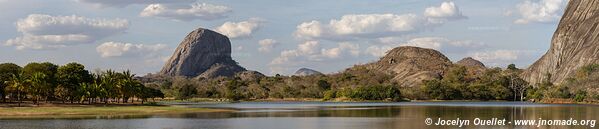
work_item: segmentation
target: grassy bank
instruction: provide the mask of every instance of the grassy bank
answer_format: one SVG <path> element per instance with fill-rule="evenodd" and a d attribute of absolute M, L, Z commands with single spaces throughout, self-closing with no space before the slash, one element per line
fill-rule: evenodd
<path fill-rule="evenodd" d="M 172 114 L 194 113 L 209 112 L 225 112 L 229 110 L 212 109 L 202 108 L 192 108 L 177 106 L 105 106 L 107 107 L 99 106 L 88 106 L 86 107 L 0 107 L 0 119 L 27 118 L 78 118 L 99 117 L 103 117 L 108 118 L 116 116 L 142 116 L 149 115 Z"/>

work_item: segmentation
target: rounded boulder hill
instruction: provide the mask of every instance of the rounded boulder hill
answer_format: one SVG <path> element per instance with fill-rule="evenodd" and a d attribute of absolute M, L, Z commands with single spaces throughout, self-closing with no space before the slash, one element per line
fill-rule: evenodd
<path fill-rule="evenodd" d="M 231 57 L 231 44 L 228 37 L 225 36 L 214 31 L 202 28 L 198 28 L 188 34 L 178 46 L 173 54 L 163 67 L 159 74 L 170 76 L 178 76 L 195 77 L 199 75 L 206 78 L 211 78 L 221 76 L 229 77 L 233 76 L 238 72 L 246 71 L 246 69 L 238 65 Z"/>
<path fill-rule="evenodd" d="M 325 75 L 320 72 L 312 69 L 306 68 L 301 68 L 297 70 L 294 74 L 294 75 L 299 76 L 303 76 L 318 75 Z"/>
<path fill-rule="evenodd" d="M 428 80 L 438 78 L 440 78 L 447 69 L 452 66 L 452 62 L 444 55 L 438 51 L 431 49 L 407 46 L 401 46 L 388 51 L 386 55 L 382 57 L 379 61 L 373 63 L 367 64 L 367 68 L 381 71 L 389 74 L 394 76 L 393 80 L 397 82 L 403 86 L 408 86 L 408 87 L 421 85 L 422 80 Z"/>
<path fill-rule="evenodd" d="M 458 65 L 460 65 L 468 67 L 483 67 L 484 69 L 485 65 L 483 63 L 477 60 L 470 57 L 467 57 L 455 63 Z"/>

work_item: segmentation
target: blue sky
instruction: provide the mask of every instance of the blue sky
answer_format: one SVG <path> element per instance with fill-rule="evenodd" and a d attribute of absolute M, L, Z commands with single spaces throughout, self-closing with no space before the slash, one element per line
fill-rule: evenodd
<path fill-rule="evenodd" d="M 361 64 L 377 60 L 385 51 L 397 46 L 416 46 L 437 49 L 454 61 L 468 56 L 480 60 L 488 66 L 503 67 L 513 62 L 520 67 L 528 66 L 546 52 L 549 47 L 551 37 L 568 0 L 400 0 L 379 0 L 375 1 L 353 0 L 340 1 L 336 0 L 305 0 L 301 1 L 259 0 L 246 1 L 236 0 L 175 0 L 171 1 L 149 0 L 0 0 L 0 62 L 12 62 L 22 65 L 32 62 L 45 61 L 61 64 L 72 62 L 79 62 L 87 66 L 89 70 L 102 69 L 129 70 L 140 75 L 157 72 L 187 33 L 199 27 L 215 30 L 227 35 L 231 38 L 234 59 L 247 69 L 254 70 L 270 75 L 278 73 L 288 75 L 303 67 L 310 68 L 327 73 L 340 71 L 355 64 Z"/>

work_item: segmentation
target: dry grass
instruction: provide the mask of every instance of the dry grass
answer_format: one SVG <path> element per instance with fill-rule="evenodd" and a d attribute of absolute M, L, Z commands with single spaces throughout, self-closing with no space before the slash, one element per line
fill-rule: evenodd
<path fill-rule="evenodd" d="M 89 117 L 98 117 L 121 116 L 134 116 L 147 115 L 170 114 L 195 113 L 206 112 L 223 112 L 228 110 L 211 109 L 203 108 L 194 108 L 174 106 L 109 106 L 105 107 L 4 107 L 0 108 L 0 119 L 7 118 L 66 118 Z"/>

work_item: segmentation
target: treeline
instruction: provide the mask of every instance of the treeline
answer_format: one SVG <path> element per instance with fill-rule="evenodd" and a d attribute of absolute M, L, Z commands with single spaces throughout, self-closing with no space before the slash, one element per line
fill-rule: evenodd
<path fill-rule="evenodd" d="M 519 77 L 522 71 L 511 64 L 504 70 L 497 68 L 493 68 L 484 70 L 476 74 L 468 71 L 473 69 L 462 66 L 454 66 L 440 79 L 429 80 L 425 81 L 422 90 L 428 99 L 449 100 L 524 100 L 525 91 L 530 87 L 527 82 Z"/>
<path fill-rule="evenodd" d="M 91 73 L 81 64 L 77 63 L 69 63 L 65 65 L 59 66 L 48 62 L 40 63 L 33 62 L 21 67 L 13 63 L 6 63 L 0 64 L 0 95 L 2 102 L 13 101 L 17 101 L 19 106 L 23 100 L 29 100 L 36 104 L 43 102 L 61 101 L 64 104 L 66 100 L 71 103 L 85 103 L 89 104 L 94 103 L 124 103 L 133 102 L 132 98 L 137 98 L 143 102 L 150 98 L 164 97 L 164 94 L 159 90 L 146 87 L 139 81 L 135 79 L 133 74 L 128 71 L 118 72 L 110 70 Z"/>
<path fill-rule="evenodd" d="M 506 69 L 497 68 L 487 69 L 481 68 L 478 72 L 470 68 L 462 66 L 454 66 L 447 71 L 440 79 L 428 80 L 424 82 L 422 86 L 406 87 L 400 85 L 392 80 L 393 76 L 377 71 L 367 69 L 366 66 L 355 66 L 339 73 L 327 75 L 295 76 L 286 76 L 276 75 L 271 77 L 249 78 L 238 76 L 231 78 L 218 78 L 214 79 L 177 77 L 173 78 L 166 77 L 147 82 L 146 85 L 153 88 L 160 89 L 164 92 L 167 97 L 174 97 L 178 99 L 201 98 L 226 98 L 230 100 L 280 99 L 287 98 L 314 98 L 328 100 L 336 100 L 340 101 L 349 100 L 383 100 L 390 101 L 413 100 L 427 100 L 431 99 L 448 100 L 517 100 L 524 99 L 526 89 L 530 87 L 525 81 L 517 76 L 523 71 L 515 67 L 515 65 L 511 65 Z"/>
<path fill-rule="evenodd" d="M 401 100 L 400 86 L 391 82 L 391 76 L 373 71 L 368 70 L 364 67 L 360 67 L 342 73 L 330 75 L 292 76 L 284 76 L 278 75 L 266 77 L 248 77 L 238 76 L 231 78 L 225 78 L 223 77 L 211 79 L 200 78 L 168 77 L 158 77 L 151 79 L 145 83 L 149 87 L 160 89 L 164 92 L 167 97 L 173 97 L 177 99 L 202 98 L 225 98 L 231 100 L 279 99 L 288 98 L 310 98 L 341 99 L 364 100 Z"/>

